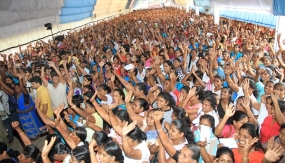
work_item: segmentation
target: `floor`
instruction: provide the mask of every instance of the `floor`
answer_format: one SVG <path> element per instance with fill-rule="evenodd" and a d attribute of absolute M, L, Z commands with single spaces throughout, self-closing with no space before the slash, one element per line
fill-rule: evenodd
<path fill-rule="evenodd" d="M 19 150 L 17 151 L 21 152 L 23 148 L 23 144 L 22 144 L 21 140 L 20 140 L 16 137 L 14 135 L 14 139 L 13 143 L 9 144 L 8 141 L 7 136 L 6 138 L 7 134 L 7 133 L 5 129 L 1 120 L 0 121 L 0 142 L 4 142 L 8 147 L 9 148 L 13 149 L 14 150 Z M 44 136 L 42 136 L 34 140 L 32 140 L 32 144 L 35 145 L 41 150 L 44 144 L 45 138 L 46 140 L 46 135 Z"/>

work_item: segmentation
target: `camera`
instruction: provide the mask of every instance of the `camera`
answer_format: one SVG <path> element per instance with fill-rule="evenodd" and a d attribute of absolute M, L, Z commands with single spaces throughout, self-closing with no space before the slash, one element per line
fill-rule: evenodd
<path fill-rule="evenodd" d="M 39 59 L 35 62 L 35 66 L 38 67 L 44 67 L 48 65 L 48 60 L 40 59 Z"/>

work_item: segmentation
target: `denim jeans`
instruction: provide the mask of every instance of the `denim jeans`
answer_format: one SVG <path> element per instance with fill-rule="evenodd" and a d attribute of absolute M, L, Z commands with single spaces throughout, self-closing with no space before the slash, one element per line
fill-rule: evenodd
<path fill-rule="evenodd" d="M 13 139 L 13 129 L 11 125 L 11 122 L 9 118 L 4 119 L 6 120 L 2 120 L 4 126 L 8 134 L 8 139 Z"/>

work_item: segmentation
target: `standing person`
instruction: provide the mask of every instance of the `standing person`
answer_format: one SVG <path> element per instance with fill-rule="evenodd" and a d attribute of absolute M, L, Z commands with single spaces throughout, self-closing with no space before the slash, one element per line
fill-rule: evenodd
<path fill-rule="evenodd" d="M 37 91 L 36 95 L 36 99 L 39 99 L 41 101 L 41 105 L 40 108 L 46 116 L 47 115 L 50 119 L 54 119 L 54 117 L 52 107 L 50 95 L 46 87 L 42 85 L 42 81 L 40 77 L 36 76 L 35 76 L 30 79 L 31 85 L 31 87 Z"/>
<path fill-rule="evenodd" d="M 4 126 L 8 134 L 7 136 L 8 140 L 9 143 L 13 143 L 13 136 L 11 122 L 8 116 L 10 113 L 8 100 L 9 98 L 7 94 L 2 90 L 0 90 L 0 116 Z"/>
<path fill-rule="evenodd" d="M 47 88 L 50 95 L 51 102 L 52 106 L 52 108 L 57 108 L 60 104 L 64 103 L 65 105 L 65 109 L 68 105 L 67 104 L 66 85 L 66 80 L 59 70 L 57 68 L 53 62 L 49 62 L 49 66 L 53 68 L 54 70 L 51 71 L 50 74 L 52 80 L 52 84 L 51 84 L 45 79 L 44 74 L 44 67 L 42 67 L 41 71 L 41 75 L 42 81 L 45 87 Z"/>
<path fill-rule="evenodd" d="M 16 84 L 14 88 L 15 88 L 15 92 L 17 97 L 18 108 L 17 112 L 19 116 L 20 121 L 23 127 L 24 131 L 30 139 L 34 139 L 38 137 L 39 136 L 41 132 L 39 129 L 39 128 L 43 126 L 43 125 L 40 120 L 38 115 L 36 113 L 35 106 L 33 101 L 25 87 L 24 89 L 23 83 L 24 81 L 22 80 L 23 78 L 21 75 L 19 79 L 20 83 L 21 84 Z"/>

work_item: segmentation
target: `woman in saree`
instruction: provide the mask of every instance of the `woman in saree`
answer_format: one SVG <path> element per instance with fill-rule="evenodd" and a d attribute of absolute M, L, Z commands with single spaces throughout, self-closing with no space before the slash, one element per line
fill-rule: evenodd
<path fill-rule="evenodd" d="M 15 84 L 14 91 L 14 93 L 17 98 L 18 109 L 17 112 L 19 116 L 20 122 L 22 124 L 24 131 L 30 139 L 34 139 L 38 137 L 41 133 L 40 129 L 43 125 L 37 114 L 34 103 L 26 88 L 25 88 L 23 84 L 24 80 L 22 79 L 25 79 L 21 76 L 19 79 L 19 84 Z"/>

